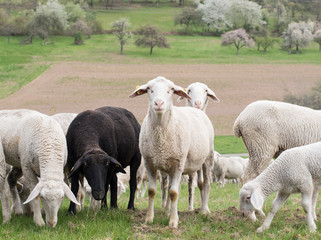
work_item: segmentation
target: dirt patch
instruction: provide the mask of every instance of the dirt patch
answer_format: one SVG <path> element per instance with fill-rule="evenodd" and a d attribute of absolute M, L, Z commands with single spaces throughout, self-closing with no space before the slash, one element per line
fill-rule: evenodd
<path fill-rule="evenodd" d="M 147 96 L 138 97 L 133 99 L 127 97 L 133 91 L 137 85 L 141 85 L 158 76 L 164 76 L 179 85 L 185 87 L 191 83 L 197 81 L 205 83 L 213 90 L 221 101 L 218 105 L 211 101 L 208 106 L 207 113 L 212 121 L 217 135 L 231 135 L 234 120 L 246 105 L 256 100 L 264 99 L 277 100 L 282 100 L 286 93 L 301 94 L 310 91 L 311 87 L 321 80 L 321 66 L 313 65 L 214 65 L 198 64 L 190 65 L 124 64 L 83 63 L 67 62 L 54 65 L 43 74 L 14 94 L 0 101 L 0 109 L 29 108 L 48 114 L 63 112 L 73 112 L 77 113 L 89 109 L 93 109 L 103 106 L 114 106 L 123 107 L 133 112 L 141 123 L 147 111 Z M 184 105 L 184 103 L 178 103 L 175 98 L 174 105 Z"/>

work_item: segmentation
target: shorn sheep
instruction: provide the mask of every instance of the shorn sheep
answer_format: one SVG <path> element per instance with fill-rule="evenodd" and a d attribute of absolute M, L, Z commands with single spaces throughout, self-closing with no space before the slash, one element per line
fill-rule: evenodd
<path fill-rule="evenodd" d="M 203 213 L 209 213 L 208 203 L 210 183 L 210 164 L 213 160 L 214 152 L 213 148 L 214 144 L 214 130 L 211 122 L 205 113 L 199 109 L 188 107 L 174 107 L 172 98 L 173 93 L 186 98 L 190 98 L 183 88 L 176 85 L 171 81 L 163 77 L 158 77 L 137 88 L 129 97 L 135 97 L 147 93 L 149 98 L 148 110 L 147 114 L 142 123 L 139 141 L 139 147 L 144 159 L 149 180 L 149 203 L 146 218 L 146 222 L 153 222 L 154 214 L 154 199 L 156 192 L 156 182 L 157 170 L 160 170 L 168 174 L 170 179 L 170 187 L 169 194 L 171 203 L 169 227 L 173 228 L 177 228 L 179 219 L 177 209 L 179 186 L 181 180 L 182 174 L 191 174 L 202 168 L 204 176 L 204 187 L 202 196 L 202 205 L 200 211 Z"/>
<path fill-rule="evenodd" d="M 203 111 L 206 112 L 207 104 L 208 106 L 209 99 L 212 99 L 214 102 L 219 103 L 220 101 L 219 99 L 214 92 L 214 91 L 209 88 L 206 84 L 198 82 L 197 82 L 190 84 L 186 89 L 186 91 L 190 97 L 190 99 L 186 99 L 186 106 L 193 107 L 194 107 Z M 194 181 L 195 183 L 194 177 L 195 179 L 196 175 L 195 173 L 189 175 L 188 187 L 189 191 L 189 208 L 188 206 L 189 211 L 193 211 L 193 205 L 195 186 Z M 197 183 L 199 189 L 202 189 L 203 185 L 202 170 L 197 171 L 197 178 L 198 176 Z M 177 101 L 180 101 L 184 99 L 183 97 L 179 97 Z"/>
<path fill-rule="evenodd" d="M 53 118 L 32 110 L 20 109 L 18 110 L 4 110 L 0 111 L 0 119 L 1 123 L 0 128 L 1 140 L 0 163 L 2 167 L 0 169 L 0 189 L 3 214 L 3 221 L 6 222 L 11 218 L 9 202 L 9 196 L 3 194 L 5 177 L 5 164 L 7 163 L 13 166 L 17 169 L 21 168 L 21 172 L 26 180 L 27 187 L 31 192 L 24 204 L 31 202 L 34 222 L 40 226 L 46 225 L 42 218 L 40 206 L 40 198 L 46 215 L 46 223 L 51 227 L 55 227 L 57 220 L 57 214 L 65 194 L 74 204 L 79 204 L 64 180 L 63 168 L 66 162 L 67 158 L 66 140 L 63 132 L 59 124 Z M 12 199 L 19 202 L 14 202 L 13 207 L 21 207 L 20 199 Z"/>
<path fill-rule="evenodd" d="M 71 180 L 71 190 L 76 195 L 79 188 L 79 179 L 85 176 L 92 190 L 92 196 L 97 200 L 102 200 L 102 206 L 107 206 L 106 195 L 110 186 L 111 197 L 110 206 L 117 209 L 117 178 L 116 173 L 121 172 L 126 173 L 123 168 L 130 166 L 130 198 L 128 204 L 128 209 L 134 209 L 134 203 L 136 187 L 136 173 L 141 161 L 141 156 L 138 143 L 140 129 L 140 125 L 132 113 L 125 109 L 112 107 L 102 107 L 94 110 L 88 110 L 78 114 L 69 126 L 67 133 L 68 158 L 67 162 Z M 74 202 L 70 202 L 68 212 L 72 214 L 76 214 Z"/>
<path fill-rule="evenodd" d="M 269 228 L 275 214 L 288 198 L 291 193 L 301 193 L 301 205 L 306 213 L 306 217 L 310 232 L 314 232 L 317 228 L 314 220 L 316 220 L 316 215 L 315 211 L 317 199 L 321 185 L 321 142 L 311 144 L 293 148 L 285 151 L 255 179 L 243 185 L 239 193 L 240 203 L 240 209 L 243 214 L 244 215 L 255 221 L 256 219 L 254 212 L 256 210 L 261 210 L 265 199 L 274 192 L 278 192 L 276 197 L 272 204 L 271 210 L 261 227 L 260 226 L 256 231 L 261 232 Z"/>
<path fill-rule="evenodd" d="M 262 100 L 251 103 L 239 114 L 234 124 L 233 130 L 236 137 L 241 137 L 249 153 L 249 164 L 245 172 L 241 178 L 241 183 L 243 184 L 259 175 L 268 165 L 272 158 L 277 158 L 284 150 L 316 142 L 321 140 L 321 111 L 314 110 L 309 108 L 282 102 Z"/>

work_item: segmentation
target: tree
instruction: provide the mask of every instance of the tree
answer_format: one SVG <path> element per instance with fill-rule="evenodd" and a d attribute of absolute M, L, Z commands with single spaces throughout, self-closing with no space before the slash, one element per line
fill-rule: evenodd
<path fill-rule="evenodd" d="M 125 44 L 127 44 L 132 35 L 133 34 L 129 31 L 128 30 L 130 26 L 128 19 L 124 18 L 122 18 L 113 22 L 112 21 L 112 26 L 113 32 L 120 44 L 120 54 L 123 54 L 123 48 Z"/>
<path fill-rule="evenodd" d="M 28 25 L 29 34 L 31 39 L 35 35 L 39 35 L 43 40 L 43 44 L 47 44 L 47 40 L 50 34 L 62 32 L 66 27 L 68 22 L 67 21 L 68 16 L 63 5 L 62 5 L 56 0 L 49 0 L 46 5 L 39 5 L 37 8 L 36 13 L 34 17 Z"/>
<path fill-rule="evenodd" d="M 83 34 L 88 35 L 90 35 L 91 30 L 84 21 L 83 21 L 79 19 L 79 20 L 72 24 L 71 27 L 71 32 L 74 38 L 74 44 L 76 45 L 80 45 L 84 43 L 82 36 Z"/>
<path fill-rule="evenodd" d="M 298 23 L 294 22 L 291 22 L 285 32 L 284 31 L 282 37 L 284 40 L 283 47 L 287 49 L 288 49 L 290 55 L 292 52 L 292 48 L 296 46 L 296 51 L 299 51 L 299 47 L 303 47 L 308 46 L 313 39 L 313 34 L 312 34 L 314 27 L 314 23 L 310 22 L 304 22 L 302 21 Z"/>
<path fill-rule="evenodd" d="M 135 44 L 136 46 L 143 47 L 149 47 L 150 49 L 150 54 L 152 54 L 153 48 L 157 46 L 157 47 L 162 48 L 170 48 L 170 46 L 167 41 L 163 33 L 162 33 L 154 26 L 149 26 L 147 25 L 143 27 L 137 32 L 140 36 L 136 39 Z"/>
<path fill-rule="evenodd" d="M 175 25 L 179 24 L 180 25 L 185 25 L 186 27 L 187 33 L 190 29 L 190 26 L 197 26 L 201 24 L 201 13 L 194 8 L 190 7 L 185 7 L 181 10 L 183 11 L 175 16 Z"/>
<path fill-rule="evenodd" d="M 86 13 L 82 7 L 78 4 L 75 4 L 71 2 L 69 2 L 65 5 L 65 9 L 68 16 L 68 22 L 72 22 L 73 23 L 80 19 L 80 20 L 84 20 L 86 17 Z"/>
<path fill-rule="evenodd" d="M 12 34 L 15 30 L 14 22 L 14 18 L 13 16 L 9 17 L 6 12 L 2 9 L 0 9 L 0 34 L 8 37 L 8 43 L 10 43 L 10 38 Z"/>
<path fill-rule="evenodd" d="M 226 33 L 221 36 L 222 40 L 222 45 L 224 46 L 233 45 L 235 46 L 237 50 L 236 54 L 238 54 L 240 48 L 247 46 L 251 47 L 254 46 L 254 42 L 253 39 L 250 38 L 248 33 L 243 29 L 237 29 Z"/>
<path fill-rule="evenodd" d="M 208 29 L 213 28 L 216 32 L 220 32 L 232 26 L 232 24 L 229 19 L 227 19 L 226 15 L 229 10 L 231 2 L 231 0 L 205 0 L 203 4 L 199 4 L 197 9 L 201 14 L 201 18 L 204 23 L 208 26 Z"/>
<path fill-rule="evenodd" d="M 320 29 L 315 32 L 313 38 L 314 36 L 314 41 L 318 43 L 319 45 L 319 49 L 321 52 L 321 29 Z"/>
<path fill-rule="evenodd" d="M 261 26 L 265 23 L 262 19 L 263 18 L 262 13 L 261 6 L 254 2 L 246 0 L 232 0 L 231 4 L 227 13 L 227 18 L 232 24 L 235 28 L 243 28 L 247 31 L 248 31 L 256 27 Z"/>

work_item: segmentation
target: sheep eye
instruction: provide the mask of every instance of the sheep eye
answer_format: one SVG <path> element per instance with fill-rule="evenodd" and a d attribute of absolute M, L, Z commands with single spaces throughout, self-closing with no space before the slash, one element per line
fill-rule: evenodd
<path fill-rule="evenodd" d="M 188 92 L 188 94 L 191 93 L 191 90 L 188 90 L 187 94 Z"/>
<path fill-rule="evenodd" d="M 208 91 L 206 88 L 205 92 L 207 93 Z"/>

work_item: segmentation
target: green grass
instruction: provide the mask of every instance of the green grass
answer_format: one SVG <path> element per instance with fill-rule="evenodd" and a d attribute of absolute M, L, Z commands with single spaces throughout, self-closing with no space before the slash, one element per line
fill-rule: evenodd
<path fill-rule="evenodd" d="M 244 145 L 241 138 L 237 138 L 234 136 L 215 136 L 215 140 L 214 143 L 215 147 L 215 151 L 219 152 L 221 154 L 230 154 L 243 153 L 247 153 L 247 150 Z"/>
<path fill-rule="evenodd" d="M 148 203 L 147 192 L 144 198 L 136 199 L 136 211 L 130 211 L 126 210 L 129 195 L 129 191 L 121 195 L 118 201 L 119 209 L 115 210 L 106 209 L 96 212 L 88 210 L 89 202 L 86 202 L 84 211 L 78 213 L 74 216 L 67 215 L 67 210 L 69 205 L 69 201 L 65 200 L 59 211 L 57 226 L 52 229 L 48 227 L 38 227 L 33 223 L 32 216 L 13 216 L 10 223 L 2 225 L 0 231 L 0 239 L 44 239 L 57 240 L 66 239 L 70 240 L 77 239 L 192 239 L 305 239 L 320 239 L 321 233 L 310 234 L 305 219 L 305 214 L 300 204 L 300 194 L 292 195 L 277 213 L 271 225 L 271 228 L 262 234 L 256 234 L 255 232 L 265 218 L 259 217 L 257 222 L 253 223 L 243 218 L 238 210 L 239 206 L 238 194 L 239 188 L 234 184 L 229 183 L 223 188 L 216 188 L 215 184 L 212 184 L 210 193 L 209 206 L 211 213 L 205 216 L 197 212 L 188 212 L 188 193 L 186 184 L 182 185 L 181 193 L 178 206 L 180 220 L 178 230 L 173 230 L 168 228 L 169 219 L 166 212 L 161 209 L 161 201 L 159 188 L 155 198 L 155 216 L 153 224 L 144 224 L 144 220 Z M 276 194 L 273 194 L 266 201 L 263 210 L 267 213 Z M 194 207 L 198 208 L 201 203 L 198 189 L 196 189 L 195 196 Z M 317 205 L 317 213 L 320 208 L 320 200 Z M 318 229 L 321 229 L 321 224 L 317 220 Z M 317 214 L 320 219 L 321 215 Z"/>

